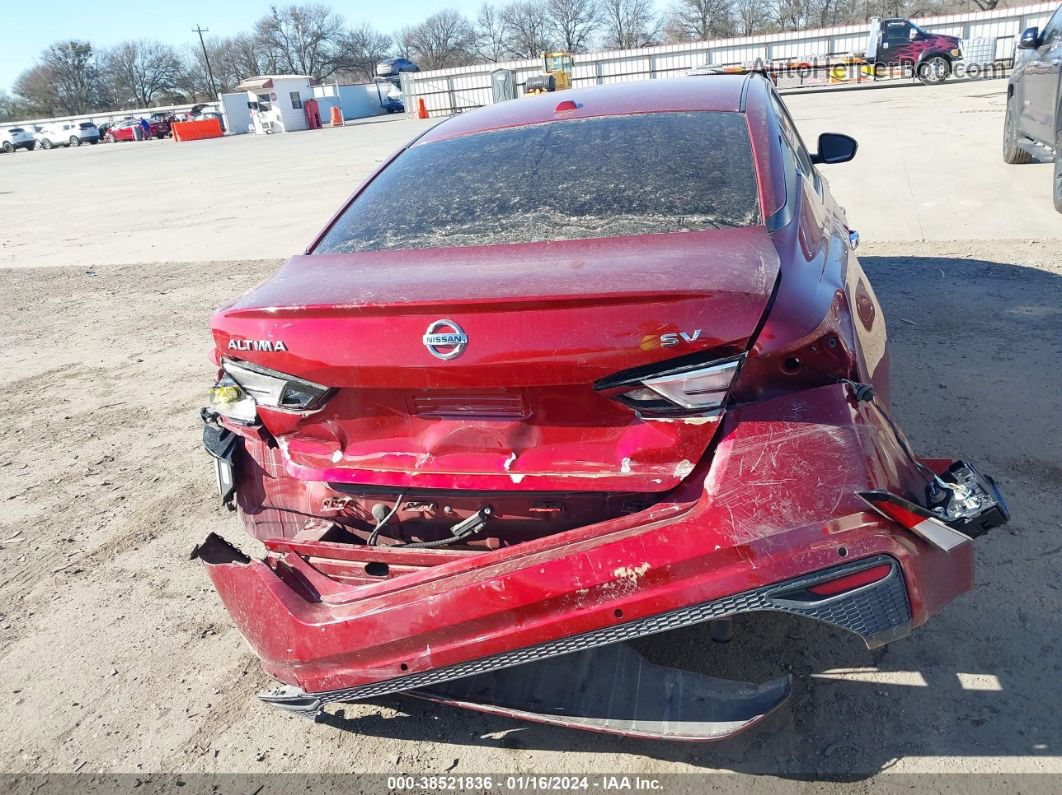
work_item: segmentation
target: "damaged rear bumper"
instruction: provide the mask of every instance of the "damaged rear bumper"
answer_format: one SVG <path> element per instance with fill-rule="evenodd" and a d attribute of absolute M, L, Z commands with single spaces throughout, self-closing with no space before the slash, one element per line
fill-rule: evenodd
<path fill-rule="evenodd" d="M 756 724 L 780 706 L 790 695 L 791 679 L 787 675 L 759 685 L 726 680 L 651 664 L 622 642 L 691 625 L 758 611 L 779 611 L 805 616 L 858 634 L 870 646 L 878 646 L 909 633 L 912 616 L 901 569 L 895 558 L 876 556 L 779 583 L 601 629 L 463 663 L 356 686 L 312 693 L 288 684 L 259 695 L 263 701 L 297 714 L 313 718 L 329 703 L 354 701 L 400 692 L 444 703 L 541 722 L 624 735 L 702 741 L 722 739 Z M 224 541 L 213 536 L 200 555 L 216 558 Z"/>
<path fill-rule="evenodd" d="M 754 724 L 784 701 L 790 690 L 786 677 L 761 684 L 734 683 L 652 665 L 621 643 L 677 628 L 760 611 L 778 611 L 806 617 L 855 633 L 871 648 L 901 637 L 972 585 L 972 544 L 942 550 L 873 510 L 859 495 L 875 488 L 904 492 L 903 459 L 877 416 L 866 405 L 851 406 L 840 386 L 735 410 L 728 416 L 709 468 L 694 473 L 672 497 L 644 511 L 497 550 L 468 555 L 380 581 L 351 586 L 325 575 L 318 559 L 283 544 L 263 562 L 251 560 L 214 534 L 196 550 L 238 628 L 282 687 L 262 696 L 267 702 L 312 717 L 328 703 L 364 699 L 400 692 L 502 714 L 598 731 L 686 740 L 719 739 Z"/>

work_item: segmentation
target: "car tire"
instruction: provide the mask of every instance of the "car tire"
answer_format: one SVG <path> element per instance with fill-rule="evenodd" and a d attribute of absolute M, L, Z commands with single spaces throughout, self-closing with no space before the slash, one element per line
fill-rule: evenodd
<path fill-rule="evenodd" d="M 1032 155 L 1017 145 L 1018 139 L 1016 121 L 1016 115 L 1013 110 L 1014 101 L 1008 100 L 1007 108 L 1004 125 L 1003 142 L 1003 159 L 1006 164 L 1027 164 L 1033 161 Z"/>
<path fill-rule="evenodd" d="M 115 139 L 113 135 L 109 132 L 107 132 L 104 137 L 105 142 L 110 143 L 114 143 Z"/>
<path fill-rule="evenodd" d="M 1056 211 L 1062 213 L 1062 127 L 1056 134 L 1055 146 L 1054 163 L 1053 200 Z"/>
<path fill-rule="evenodd" d="M 71 136 L 68 142 L 69 146 L 77 147 L 81 145 L 81 140 L 75 136 Z"/>
<path fill-rule="evenodd" d="M 938 85 L 944 83 L 950 75 L 951 71 L 951 63 L 945 57 L 938 55 L 927 58 L 918 65 L 917 72 L 918 77 L 921 82 L 926 85 Z"/>
<path fill-rule="evenodd" d="M 46 149 L 44 150 L 49 150 L 53 148 L 53 145 L 49 138 L 44 138 L 40 143 L 41 148 Z"/>
<path fill-rule="evenodd" d="M 4 142 L 1 148 L 2 148 L 3 152 L 8 153 L 12 153 L 15 151 L 15 147 L 9 142 Z"/>

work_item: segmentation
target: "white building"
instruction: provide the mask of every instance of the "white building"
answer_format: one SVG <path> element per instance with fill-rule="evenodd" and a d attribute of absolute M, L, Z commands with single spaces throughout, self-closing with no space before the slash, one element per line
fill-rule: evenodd
<path fill-rule="evenodd" d="M 267 133 L 303 130 L 310 128 L 307 117 L 307 100 L 312 101 L 311 108 L 316 109 L 314 98 L 314 82 L 311 77 L 302 75 L 265 75 L 246 79 L 235 88 L 246 93 L 251 119 L 251 131 L 262 134 Z"/>

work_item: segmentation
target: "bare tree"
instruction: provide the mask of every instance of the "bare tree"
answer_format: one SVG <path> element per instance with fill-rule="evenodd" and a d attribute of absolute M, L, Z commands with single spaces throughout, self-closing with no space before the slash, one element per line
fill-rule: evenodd
<path fill-rule="evenodd" d="M 683 42 L 703 41 L 728 35 L 732 30 L 730 0 L 675 0 L 667 13 L 664 29 L 670 40 Z"/>
<path fill-rule="evenodd" d="M 121 43 L 107 51 L 103 59 L 103 70 L 114 104 L 120 106 L 131 103 L 141 106 L 151 105 L 158 97 L 171 94 L 176 88 L 181 69 L 181 59 L 173 47 L 151 40 L 135 40 Z"/>
<path fill-rule="evenodd" d="M 552 49 L 551 31 L 538 0 L 518 0 L 503 8 L 501 13 L 508 33 L 507 39 L 508 49 L 516 58 L 539 58 L 544 51 Z"/>
<path fill-rule="evenodd" d="M 463 65 L 473 62 L 474 58 L 475 35 L 472 26 L 461 14 L 453 10 L 443 10 L 430 16 L 421 23 L 404 32 L 402 45 L 418 62 L 421 67 L 427 69 L 435 69 Z"/>
<path fill-rule="evenodd" d="M 242 79 L 259 74 L 256 61 L 246 70 L 242 70 L 237 66 L 240 49 L 236 38 L 208 37 L 204 43 L 214 78 L 214 83 L 219 93 L 231 92 Z M 184 56 L 181 73 L 176 85 L 190 100 L 197 101 L 201 99 L 214 100 L 211 84 L 203 50 L 197 43 L 187 46 Z"/>
<path fill-rule="evenodd" d="M 339 66 L 339 48 L 343 33 L 343 19 L 324 5 L 312 3 L 282 7 L 272 6 L 269 13 L 255 24 L 255 35 L 268 57 L 286 73 L 306 75 L 322 79 L 331 76 Z"/>
<path fill-rule="evenodd" d="M 42 54 L 41 63 L 47 68 L 54 83 L 54 92 L 57 109 L 64 114 L 71 115 L 86 112 L 97 106 L 99 101 L 99 72 L 93 47 L 89 41 L 68 40 L 52 44 Z"/>
<path fill-rule="evenodd" d="M 611 49 L 626 49 L 643 47 L 656 43 L 660 30 L 660 21 L 655 14 L 652 0 L 602 0 L 602 28 L 604 36 L 604 46 Z"/>
<path fill-rule="evenodd" d="M 17 120 L 29 114 L 24 102 L 18 98 L 13 96 L 4 90 L 0 88 L 0 122 L 11 121 Z"/>
<path fill-rule="evenodd" d="M 16 94 L 24 99 L 23 107 L 38 115 L 70 115 L 86 112 L 101 105 L 101 90 L 99 72 L 92 45 L 88 41 L 67 40 L 52 44 L 43 51 L 37 64 L 21 73 L 13 87 Z"/>
<path fill-rule="evenodd" d="M 773 10 L 776 24 L 782 30 L 795 30 L 808 27 L 811 10 L 809 0 L 777 0 Z"/>
<path fill-rule="evenodd" d="M 414 56 L 412 44 L 413 32 L 413 26 L 403 26 L 397 30 L 391 35 L 392 41 L 392 52 L 394 56 L 408 59 L 412 59 Z"/>
<path fill-rule="evenodd" d="M 341 38 L 339 44 L 339 71 L 345 76 L 359 80 L 371 80 L 375 75 L 376 64 L 387 58 L 392 46 L 392 36 L 381 33 L 370 24 L 364 23 L 348 30 Z"/>
<path fill-rule="evenodd" d="M 229 51 L 226 57 L 230 64 L 237 83 L 247 78 L 260 75 L 277 73 L 281 70 L 274 53 L 269 50 L 258 37 L 250 33 L 241 33 L 227 40 Z"/>
<path fill-rule="evenodd" d="M 769 16 L 767 0 L 734 0 L 732 8 L 734 20 L 734 32 L 739 35 L 748 36 L 765 30 Z"/>
<path fill-rule="evenodd" d="M 488 62 L 498 62 L 510 57 L 507 41 L 508 37 L 508 29 L 503 16 L 496 6 L 490 3 L 484 3 L 477 13 L 474 25 L 475 40 L 474 49 L 475 55 L 482 60 Z"/>
<path fill-rule="evenodd" d="M 553 37 L 562 48 L 570 52 L 585 52 L 588 48 L 600 18 L 600 11 L 597 0 L 546 0 L 544 12 Z"/>
<path fill-rule="evenodd" d="M 44 65 L 38 64 L 23 71 L 15 81 L 12 87 L 15 94 L 23 101 L 19 103 L 29 116 L 48 116 L 57 114 L 56 101 L 50 71 Z"/>

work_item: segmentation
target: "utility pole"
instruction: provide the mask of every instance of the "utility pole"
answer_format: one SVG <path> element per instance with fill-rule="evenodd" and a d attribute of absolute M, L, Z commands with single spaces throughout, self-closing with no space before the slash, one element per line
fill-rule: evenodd
<path fill-rule="evenodd" d="M 218 94 L 213 76 L 208 54 L 205 45 L 202 33 L 209 32 L 209 29 L 203 29 L 197 24 L 196 28 L 192 29 L 192 32 L 198 33 L 211 87 L 213 93 L 211 101 L 218 99 Z"/>

